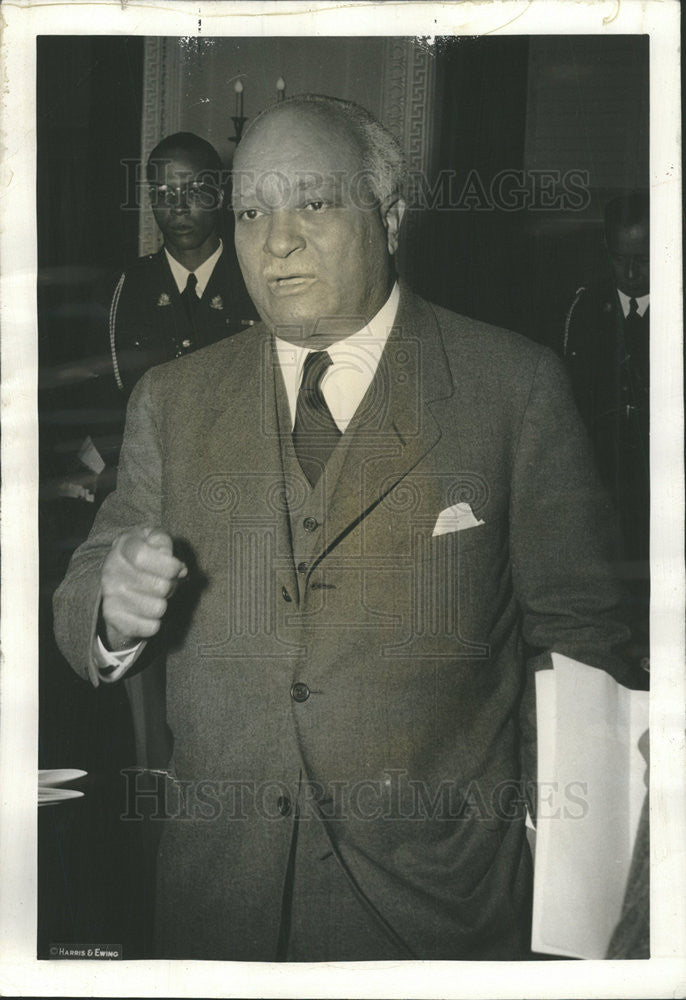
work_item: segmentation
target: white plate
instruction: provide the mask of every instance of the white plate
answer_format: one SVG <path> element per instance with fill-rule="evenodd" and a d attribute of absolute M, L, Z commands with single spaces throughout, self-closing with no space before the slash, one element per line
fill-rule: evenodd
<path fill-rule="evenodd" d="M 87 771 L 76 769 L 54 769 L 50 770 L 39 770 L 38 775 L 39 787 L 50 787 L 55 786 L 81 778 L 87 775 Z"/>
<path fill-rule="evenodd" d="M 39 788 L 38 801 L 38 806 L 49 805 L 53 805 L 66 800 L 83 797 L 84 793 L 81 791 L 73 789 L 51 788 Z"/>

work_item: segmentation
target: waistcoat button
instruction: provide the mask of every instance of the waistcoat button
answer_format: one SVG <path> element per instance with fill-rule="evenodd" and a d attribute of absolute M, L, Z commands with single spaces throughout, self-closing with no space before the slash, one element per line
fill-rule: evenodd
<path fill-rule="evenodd" d="M 309 516 L 303 519 L 303 526 L 306 531 L 310 532 L 314 532 L 318 528 L 319 524 L 316 518 Z"/>
<path fill-rule="evenodd" d="M 283 600 L 286 602 L 292 602 L 292 599 L 289 593 L 285 587 L 286 586 L 282 586 L 282 590 L 281 591 Z"/>
<path fill-rule="evenodd" d="M 291 803 L 289 798 L 285 796 L 280 796 L 277 801 L 277 808 L 281 816 L 288 816 L 291 811 Z"/>
<path fill-rule="evenodd" d="M 301 682 L 297 682 L 292 685 L 290 692 L 292 699 L 298 703 L 303 703 L 310 697 L 310 690 L 306 683 Z"/>
<path fill-rule="evenodd" d="M 304 574 L 306 573 L 308 568 L 308 564 L 305 562 L 300 562 L 297 566 L 297 570 L 299 574 Z"/>

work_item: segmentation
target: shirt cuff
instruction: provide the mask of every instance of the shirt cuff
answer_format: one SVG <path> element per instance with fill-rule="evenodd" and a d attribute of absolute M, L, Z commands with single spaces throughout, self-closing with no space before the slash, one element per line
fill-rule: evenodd
<path fill-rule="evenodd" d="M 146 644 L 146 640 L 142 640 L 134 646 L 118 651 L 111 651 L 106 649 L 99 636 L 96 635 L 93 647 L 93 654 L 95 665 L 101 680 L 106 683 L 112 683 L 120 679 L 136 661 Z"/>

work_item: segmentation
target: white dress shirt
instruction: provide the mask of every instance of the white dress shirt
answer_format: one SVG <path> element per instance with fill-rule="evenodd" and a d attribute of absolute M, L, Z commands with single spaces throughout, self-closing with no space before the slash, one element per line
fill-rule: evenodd
<path fill-rule="evenodd" d="M 618 295 L 625 319 L 629 315 L 630 309 L 630 302 L 632 297 L 617 289 Z M 637 311 L 639 316 L 642 317 L 645 313 L 649 305 L 650 295 L 648 294 L 640 297 L 634 297 L 637 304 Z"/>
<path fill-rule="evenodd" d="M 134 646 L 120 651 L 110 651 L 106 649 L 99 636 L 96 635 L 93 651 L 94 659 L 97 666 L 100 679 L 106 683 L 113 683 L 121 678 L 135 662 L 146 645 L 146 640 L 142 640 Z"/>
<path fill-rule="evenodd" d="M 194 272 L 197 282 L 195 290 L 197 297 L 201 298 L 213 272 L 215 266 L 223 250 L 223 244 L 220 237 L 218 248 L 196 269 L 192 272 L 173 257 L 165 247 L 164 251 L 179 292 L 180 294 L 185 290 L 189 274 Z"/>
<path fill-rule="evenodd" d="M 374 377 L 385 345 L 396 317 L 399 301 L 399 289 L 396 282 L 387 301 L 369 323 L 357 332 L 330 345 L 327 349 L 332 361 L 322 380 L 321 389 L 334 419 L 342 434 L 346 430 Z M 291 427 L 295 424 L 297 398 L 306 357 L 312 351 L 304 346 L 295 346 L 279 338 L 275 338 L 278 358 L 286 388 L 291 418 Z M 120 679 L 134 663 L 144 648 L 146 641 L 120 651 L 108 651 L 97 635 L 93 651 L 100 679 L 106 683 L 112 683 Z M 210 263 L 211 257 L 201 267 Z M 175 261 L 177 268 L 183 267 Z"/>
<path fill-rule="evenodd" d="M 353 334 L 330 345 L 327 350 L 332 362 L 322 378 L 321 390 L 335 422 L 342 433 L 346 430 L 375 375 L 382 353 L 395 319 L 399 301 L 399 289 L 396 283 L 387 301 L 367 325 Z M 305 359 L 311 351 L 307 346 L 296 346 L 277 337 L 275 343 L 288 398 L 292 428 L 295 423 L 297 400 Z"/>

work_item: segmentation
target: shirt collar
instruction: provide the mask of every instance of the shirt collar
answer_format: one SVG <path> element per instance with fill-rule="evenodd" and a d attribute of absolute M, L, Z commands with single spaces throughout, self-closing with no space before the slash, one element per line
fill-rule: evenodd
<path fill-rule="evenodd" d="M 203 295 L 210 278 L 223 249 L 223 244 L 220 237 L 218 247 L 201 265 L 192 272 L 183 265 L 170 254 L 166 247 L 164 249 L 168 263 L 178 289 L 180 293 L 184 291 L 190 273 L 194 273 L 197 280 L 196 293 L 199 298 Z"/>
<path fill-rule="evenodd" d="M 634 296 L 637 306 L 638 315 L 642 317 L 649 306 L 650 295 L 647 294 L 638 298 Z M 630 302 L 632 297 L 617 289 L 618 294 L 625 319 L 628 315 L 630 310 Z"/>
<path fill-rule="evenodd" d="M 322 380 L 322 391 L 340 429 L 344 431 L 372 381 L 396 316 L 400 297 L 399 288 L 397 282 L 385 303 L 365 327 L 329 346 L 327 350 L 332 360 L 332 364 Z M 275 336 L 276 350 L 288 397 L 292 421 L 294 424 L 297 398 L 305 360 L 311 350 L 306 346 L 297 346 Z"/>

